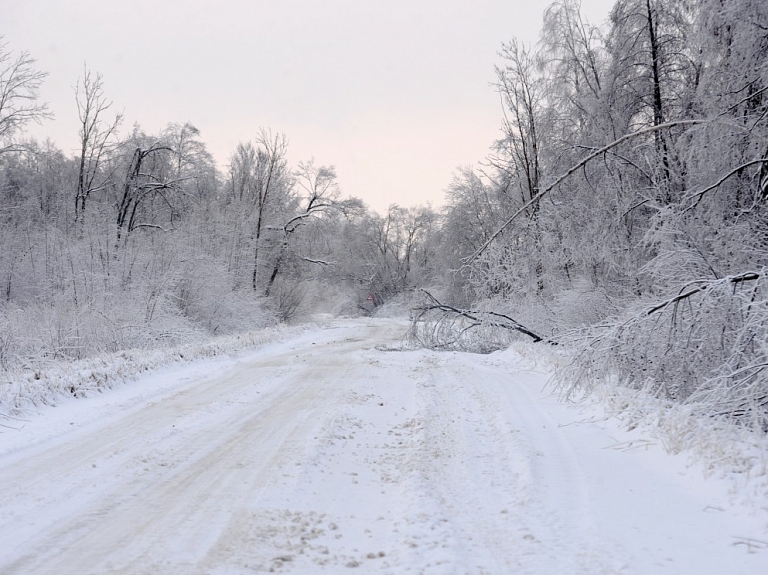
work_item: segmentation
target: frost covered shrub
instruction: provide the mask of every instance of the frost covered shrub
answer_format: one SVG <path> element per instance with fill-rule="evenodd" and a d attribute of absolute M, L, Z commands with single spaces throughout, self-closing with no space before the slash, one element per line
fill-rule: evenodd
<path fill-rule="evenodd" d="M 597 286 L 585 280 L 575 281 L 572 289 L 564 289 L 556 294 L 549 308 L 553 318 L 557 318 L 562 329 L 579 328 L 589 325 L 594 325 L 604 320 L 607 316 L 616 314 L 619 309 L 615 298 L 610 296 L 604 286 Z"/>
<path fill-rule="evenodd" d="M 306 296 L 307 288 L 303 282 L 292 281 L 279 278 L 273 286 L 271 306 L 275 314 L 280 321 L 288 322 L 296 318 L 303 303 Z"/>
<path fill-rule="evenodd" d="M 513 317 L 520 323 L 543 337 L 557 337 L 560 333 L 600 322 L 617 311 L 624 303 L 619 296 L 624 290 L 617 282 L 602 276 L 595 278 L 579 277 L 572 269 L 573 278 L 567 279 L 562 262 L 551 263 L 547 259 L 557 259 L 554 255 L 543 250 L 535 251 L 530 247 L 508 244 L 502 239 L 494 245 L 475 263 L 471 272 L 470 282 L 476 295 L 472 308 L 487 311 L 496 311 Z"/>
<path fill-rule="evenodd" d="M 381 305 L 374 309 L 372 316 L 382 318 L 399 318 L 408 317 L 410 309 L 414 307 L 418 298 L 414 294 L 413 290 L 407 290 L 392 297 Z"/>
<path fill-rule="evenodd" d="M 24 270 L 39 288 L 39 293 L 16 279 L 9 299 L 0 305 L 0 366 L 37 368 L 61 359 L 77 360 L 126 349 L 142 349 L 191 343 L 210 336 L 239 333 L 273 324 L 276 316 L 265 306 L 265 299 L 246 289 L 232 289 L 232 278 L 223 265 L 207 254 L 196 253 L 181 242 L 172 239 L 144 240 L 131 242 L 113 255 L 101 254 L 84 239 L 63 239 L 53 234 L 55 241 L 34 243 L 22 263 L 33 260 L 43 262 Z M 20 273 L 22 266 L 18 262 L 14 273 Z"/>
<path fill-rule="evenodd" d="M 12 352 L 14 347 L 13 334 L 11 330 L 11 323 L 8 317 L 10 311 L 8 306 L 0 302 L 0 368 L 7 368 L 10 362 Z"/>
<path fill-rule="evenodd" d="M 580 339 L 582 348 L 571 367 L 561 372 L 560 381 L 569 391 L 586 390 L 607 377 L 614 377 L 631 388 L 645 388 L 658 397 L 694 406 L 695 410 L 707 415 L 720 415 L 768 429 L 768 294 L 766 288 L 766 269 L 715 280 L 704 280 L 684 285 L 678 295 L 659 303 L 635 308 L 620 319 L 592 328 Z"/>
<path fill-rule="evenodd" d="M 222 264 L 210 258 L 199 256 L 185 262 L 163 293 L 163 309 L 168 316 L 181 316 L 193 326 L 195 331 L 206 334 L 224 335 L 242 332 L 274 323 L 274 316 L 267 308 L 263 298 L 255 297 L 252 290 L 244 289 L 232 289 L 232 280 Z"/>
<path fill-rule="evenodd" d="M 8 420 L 43 405 L 54 405 L 63 397 L 84 397 L 113 387 L 151 369 L 180 361 L 188 361 L 256 347 L 265 343 L 278 340 L 288 333 L 290 328 L 274 327 L 182 345 L 151 349 L 134 349 L 102 354 L 82 360 L 65 360 L 53 361 L 44 366 L 33 369 L 0 369 L 0 427 Z"/>

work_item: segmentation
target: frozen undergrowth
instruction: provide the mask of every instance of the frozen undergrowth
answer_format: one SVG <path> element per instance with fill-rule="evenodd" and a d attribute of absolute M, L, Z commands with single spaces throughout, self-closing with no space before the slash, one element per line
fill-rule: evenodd
<path fill-rule="evenodd" d="M 569 395 L 570 386 L 563 376 L 571 360 L 567 350 L 519 341 L 512 344 L 510 349 L 547 371 L 555 373 L 549 383 L 553 391 L 560 394 L 564 400 L 595 403 L 608 419 L 615 419 L 625 430 L 635 432 L 647 439 L 661 444 L 668 453 L 685 457 L 689 465 L 699 467 L 705 476 L 723 478 L 731 483 L 733 496 L 743 503 L 762 506 L 768 505 L 768 435 L 759 429 L 733 423 L 732 419 L 704 415 L 694 404 L 682 404 L 654 397 L 648 389 L 631 389 L 607 378 L 580 396 Z"/>
<path fill-rule="evenodd" d="M 279 325 L 237 335 L 222 336 L 211 340 L 154 350 L 136 349 L 113 353 L 76 361 L 61 361 L 37 370 L 23 369 L 12 369 L 0 370 L 0 427 L 4 419 L 16 419 L 34 411 L 36 407 L 53 404 L 65 397 L 85 397 L 128 381 L 149 370 L 180 361 L 190 361 L 248 349 L 281 339 L 304 328 L 300 326 L 290 327 Z"/>

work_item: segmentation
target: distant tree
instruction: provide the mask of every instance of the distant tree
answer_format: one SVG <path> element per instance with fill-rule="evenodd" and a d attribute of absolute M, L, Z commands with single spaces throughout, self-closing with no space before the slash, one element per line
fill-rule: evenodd
<path fill-rule="evenodd" d="M 544 101 L 544 83 L 538 72 L 538 63 L 532 50 L 514 40 L 502 46 L 501 54 L 504 60 L 504 65 L 496 67 L 497 87 L 504 103 L 504 118 L 502 124 L 504 137 L 497 142 L 499 157 L 493 160 L 494 166 L 506 175 L 505 182 L 519 191 L 519 203 L 523 204 L 529 201 L 539 190 L 541 176 L 542 116 Z M 532 207 L 532 215 L 537 208 Z"/>
<path fill-rule="evenodd" d="M 212 198 L 216 192 L 218 175 L 216 170 L 215 161 L 200 137 L 200 132 L 190 121 L 183 124 L 170 123 L 161 135 L 161 139 L 173 149 L 172 158 L 173 165 L 171 177 L 180 182 L 186 193 L 188 200 L 197 204 L 206 202 Z"/>
<path fill-rule="evenodd" d="M 288 141 L 284 134 L 262 129 L 254 142 L 240 143 L 230 160 L 228 180 L 225 185 L 225 192 L 222 197 L 224 216 L 230 237 L 229 242 L 228 268 L 238 280 L 249 283 L 253 292 L 263 293 L 271 275 L 270 259 L 274 254 L 275 233 L 279 235 L 282 226 L 298 201 L 293 193 L 294 178 L 286 159 Z"/>
<path fill-rule="evenodd" d="M 370 292 L 378 305 L 423 281 L 427 281 L 435 247 L 429 243 L 429 234 L 436 227 L 437 215 L 430 207 L 416 207 L 406 208 L 392 204 L 385 214 L 381 215 L 368 211 L 357 214 L 347 222 L 343 234 L 343 254 L 340 258 L 340 271 L 344 278 L 357 288 Z"/>
<path fill-rule="evenodd" d="M 280 133 L 275 134 L 263 129 L 257 139 L 256 162 L 253 168 L 251 194 L 250 199 L 252 203 L 254 220 L 253 224 L 254 236 L 253 261 L 251 283 L 253 291 L 259 291 L 259 284 L 263 255 L 261 251 L 263 234 L 268 224 L 267 220 L 271 209 L 279 209 L 279 199 L 285 200 L 289 194 L 292 187 L 292 179 L 287 164 L 286 156 L 288 142 L 286 136 Z"/>
<path fill-rule="evenodd" d="M 75 203 L 75 221 L 83 218 L 88 198 L 94 191 L 103 190 L 109 179 L 109 174 L 105 173 L 103 168 L 108 156 L 116 144 L 117 131 L 122 121 L 122 114 L 116 114 L 112 120 L 108 121 L 103 117 L 113 104 L 104 97 L 102 76 L 98 73 L 94 75 L 90 70 L 86 69 L 75 90 L 79 121 L 80 150 L 79 165 Z"/>
<path fill-rule="evenodd" d="M 140 228 L 168 231 L 167 224 L 174 225 L 178 215 L 176 196 L 180 191 L 181 179 L 174 178 L 173 148 L 161 139 L 153 138 L 143 133 L 136 127 L 130 138 L 121 145 L 124 150 L 123 165 L 124 175 L 117 191 L 117 212 L 116 216 L 117 236 L 117 246 L 126 241 L 133 231 Z"/>
<path fill-rule="evenodd" d="M 47 74 L 35 69 L 35 60 L 25 51 L 14 57 L 12 53 L 8 48 L 8 44 L 0 35 L 0 154 L 20 149 L 18 145 L 13 143 L 13 138 L 30 122 L 38 122 L 51 116 L 46 104 L 38 102 L 40 85 Z"/>
<path fill-rule="evenodd" d="M 293 241 L 299 230 L 315 225 L 317 221 L 332 210 L 342 208 L 338 201 L 340 193 L 336 179 L 336 173 L 333 167 L 315 166 L 313 159 L 308 162 L 299 164 L 293 175 L 295 184 L 293 210 L 284 215 L 284 220 L 281 224 L 272 226 L 272 244 L 271 265 L 272 269 L 265 286 L 264 295 L 269 296 L 281 267 L 289 259 L 301 260 L 320 265 L 331 265 L 327 261 L 302 255 L 300 246 Z"/>

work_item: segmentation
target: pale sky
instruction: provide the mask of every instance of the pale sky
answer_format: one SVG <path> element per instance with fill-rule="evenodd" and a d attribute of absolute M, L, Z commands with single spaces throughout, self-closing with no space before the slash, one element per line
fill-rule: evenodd
<path fill-rule="evenodd" d="M 392 203 L 408 206 L 429 202 L 438 206 L 457 166 L 480 162 L 499 133 L 501 106 L 492 85 L 500 44 L 514 38 L 536 42 L 548 0 L 269 0 L 0 0 L 0 31 L 14 53 L 27 49 L 47 76 L 40 94 L 56 118 L 28 131 L 37 138 L 48 136 L 69 154 L 75 151 L 78 131 L 74 88 L 85 67 L 102 74 L 106 95 L 125 116 L 122 134 L 137 123 L 148 133 L 160 132 L 169 122 L 194 124 L 222 170 L 239 142 L 253 140 L 261 126 L 285 133 L 290 141 L 289 159 L 292 164 L 314 157 L 318 164 L 335 164 L 344 195 L 358 196 L 379 212 Z M 590 22 L 602 24 L 615 0 L 582 0 L 583 13 Z"/>

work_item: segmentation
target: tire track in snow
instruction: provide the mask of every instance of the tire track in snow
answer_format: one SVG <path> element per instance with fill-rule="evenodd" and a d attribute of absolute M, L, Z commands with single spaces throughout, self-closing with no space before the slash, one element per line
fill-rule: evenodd
<path fill-rule="evenodd" d="M 417 449 L 411 452 L 406 467 L 413 470 L 405 491 L 411 512 L 405 516 L 413 531 L 412 540 L 418 543 L 407 563 L 422 566 L 423 573 L 617 573 L 616 565 L 589 527 L 586 480 L 572 449 L 563 440 L 561 431 L 540 410 L 525 385 L 462 354 L 457 356 L 425 357 L 428 367 L 418 389 L 420 412 L 413 427 L 418 430 Z"/>
<path fill-rule="evenodd" d="M 306 387 L 298 394 L 290 388 L 269 402 L 268 408 L 242 418 L 243 413 L 234 413 L 232 423 L 219 421 L 215 429 L 209 428 L 184 436 L 182 441 L 165 441 L 151 449 L 142 444 L 141 454 L 132 457 L 140 467 L 117 472 L 119 479 L 109 491 L 99 490 L 98 497 L 87 504 L 81 519 L 73 521 L 68 515 L 53 525 L 42 537 L 59 542 L 54 549 L 36 548 L 8 567 L 10 572 L 34 572 L 36 568 L 60 561 L 69 566 L 73 573 L 106 572 L 123 569 L 134 572 L 130 564 L 143 556 L 162 555 L 163 551 L 157 547 L 169 548 L 177 559 L 193 565 L 201 558 L 196 555 L 211 535 L 207 527 L 200 529 L 201 535 L 196 534 L 195 525 L 204 525 L 239 503 L 255 486 L 251 478 L 278 457 L 282 440 L 293 432 L 311 412 L 312 388 Z M 115 547 L 120 548 L 106 564 L 93 563 L 92 555 L 111 551 Z M 147 467 L 151 459 L 162 462 L 151 469 Z M 174 533 L 184 534 L 184 541 L 175 540 Z M 149 540 L 141 536 L 148 530 L 153 534 Z M 244 449 L 245 446 L 257 446 L 256 450 Z"/>
<path fill-rule="evenodd" d="M 46 573 L 53 564 L 67 565 L 64 572 L 79 573 L 125 572 L 158 572 L 157 558 L 167 554 L 181 564 L 194 565 L 201 560 L 200 553 L 215 541 L 217 526 L 264 484 L 275 463 L 285 456 L 281 448 L 292 434 L 303 434 L 303 426 L 317 408 L 317 398 L 344 370 L 332 352 L 326 366 L 316 367 L 312 362 L 313 347 L 286 352 L 243 363 L 226 376 L 200 382 L 80 434 L 73 434 L 72 441 L 39 451 L 29 460 L 16 453 L 4 468 L 0 484 L 20 512 L 6 515 L 10 522 L 0 529 L 1 572 Z M 35 541 L 56 542 L 25 547 L 18 543 Z M 260 386 L 254 373 L 269 382 Z M 350 342 L 343 342 L 335 347 L 350 348 Z M 101 562 L 93 559 L 102 555 L 110 558 Z"/>
<path fill-rule="evenodd" d="M 473 393 L 481 398 L 480 413 L 495 413 L 498 427 L 506 430 L 515 429 L 517 456 L 522 458 L 516 504 L 508 509 L 515 523 L 524 527 L 522 538 L 526 547 L 519 560 L 518 573 L 610 574 L 622 572 L 623 566 L 621 560 L 614 558 L 609 544 L 602 540 L 594 527 L 589 500 L 590 487 L 584 467 L 567 438 L 567 429 L 561 427 L 541 408 L 539 400 L 530 390 L 542 387 L 541 375 L 518 372 L 501 377 L 498 371 L 478 365 L 478 372 L 483 373 L 487 385 L 473 388 Z M 496 441 L 503 441 L 503 435 L 499 435 Z"/>
<path fill-rule="evenodd" d="M 403 326 L 396 321 L 342 322 L 263 350 L 216 373 L 212 370 L 108 415 L 64 436 L 0 456 L 0 488 L 7 496 L 0 504 L 0 573 L 244 575 L 265 572 L 304 574 L 349 572 L 378 573 L 503 575 L 688 573 L 694 563 L 698 573 L 720 574 L 742 556 L 728 544 L 742 527 L 730 534 L 710 511 L 718 502 L 689 497 L 674 473 L 653 468 L 638 454 L 603 449 L 619 442 L 599 425 L 564 426 L 581 417 L 539 392 L 546 377 L 522 370 L 519 358 L 422 351 L 384 352 L 373 347 L 397 340 Z M 706 546 L 677 549 L 678 545 L 695 545 L 685 528 L 709 521 Z M 738 563 L 749 567 L 732 572 L 753 575 L 760 555 Z M 641 513 L 631 498 L 642 497 Z"/>

